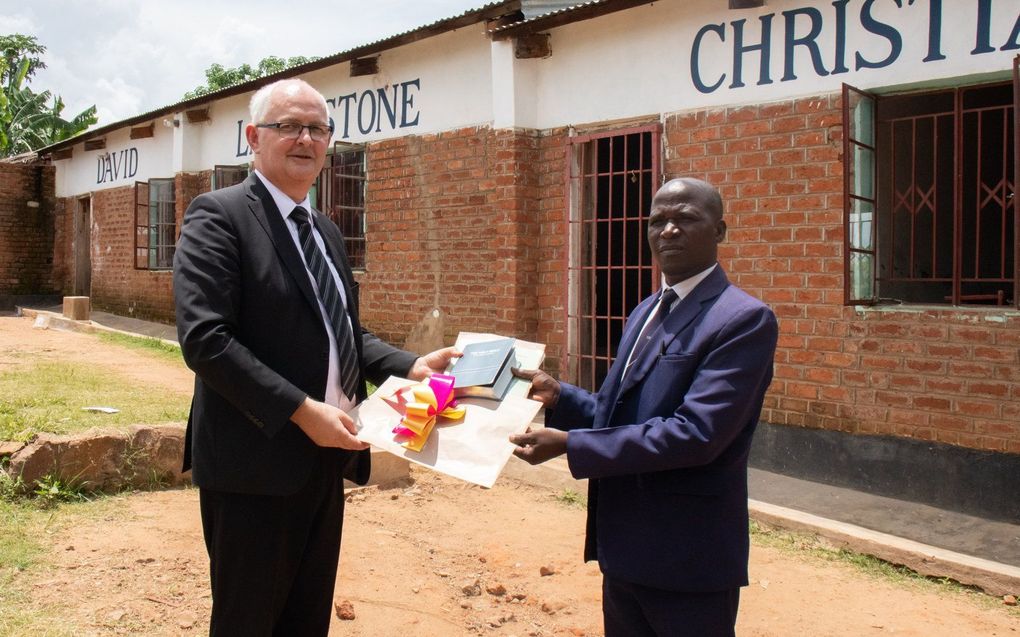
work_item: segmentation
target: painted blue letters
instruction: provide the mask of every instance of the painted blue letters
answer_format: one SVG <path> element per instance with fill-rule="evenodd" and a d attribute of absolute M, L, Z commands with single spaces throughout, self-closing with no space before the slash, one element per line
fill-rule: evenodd
<path fill-rule="evenodd" d="M 371 89 L 339 96 L 326 100 L 336 111 L 337 118 L 342 124 L 338 129 L 340 139 L 350 139 L 352 118 L 360 135 L 383 132 L 385 126 L 387 131 L 418 125 L 419 114 L 414 104 L 415 92 L 420 89 L 420 78 L 381 88 Z"/>
<path fill-rule="evenodd" d="M 242 150 L 242 143 L 245 139 L 244 134 L 244 120 L 237 120 L 237 136 L 235 157 L 244 157 L 250 154 L 250 148 L 245 141 L 244 146 Z"/>
<path fill-rule="evenodd" d="M 139 157 L 137 148 L 133 147 L 113 153 L 106 153 L 97 157 L 97 176 L 96 183 L 99 184 L 134 177 L 138 169 Z"/>
<path fill-rule="evenodd" d="M 760 51 L 759 78 L 757 85 L 772 84 L 769 72 L 769 68 L 771 49 L 771 24 L 775 14 L 767 14 L 759 17 L 761 24 L 761 43 L 754 45 L 743 45 L 743 27 L 746 20 L 742 19 L 732 22 L 734 33 L 734 45 L 733 80 L 729 88 L 736 88 L 745 86 L 742 80 L 742 61 L 744 53 L 751 51 Z"/>
<path fill-rule="evenodd" d="M 692 80 L 697 90 L 703 93 L 711 93 L 720 87 L 725 80 L 726 76 L 725 73 L 711 86 L 705 84 L 701 78 L 700 69 L 700 49 L 703 37 L 710 32 L 718 34 L 720 41 L 725 42 L 725 24 L 710 24 L 702 27 L 698 32 L 694 39 L 690 63 Z"/>
<path fill-rule="evenodd" d="M 876 0 L 866 0 L 861 10 L 860 17 L 861 26 L 868 32 L 881 36 L 888 40 L 890 45 L 890 53 L 882 60 L 875 62 L 870 61 L 864 58 L 858 50 L 855 56 L 856 64 L 854 69 L 859 70 L 863 68 L 883 68 L 893 63 L 898 57 L 902 49 L 902 36 L 895 28 L 874 18 L 871 13 L 872 8 Z"/>
<path fill-rule="evenodd" d="M 829 75 L 822 62 L 821 53 L 818 47 L 816 40 L 822 29 L 823 21 L 821 13 L 816 8 L 802 8 L 783 12 L 785 20 L 785 45 L 784 52 L 785 66 L 782 81 L 797 80 L 795 72 L 795 46 L 801 46 L 806 47 L 810 55 L 815 72 L 818 76 Z M 803 37 L 795 37 L 796 25 L 796 19 L 798 15 L 805 15 L 809 18 L 811 25 L 810 31 Z"/>

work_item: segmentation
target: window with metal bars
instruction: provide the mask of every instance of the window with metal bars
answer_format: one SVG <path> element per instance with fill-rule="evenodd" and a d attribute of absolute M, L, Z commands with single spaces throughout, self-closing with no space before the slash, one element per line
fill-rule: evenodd
<path fill-rule="evenodd" d="M 311 197 L 318 209 L 329 217 L 341 229 L 351 267 L 355 269 L 365 269 L 365 207 L 366 157 L 364 146 L 354 146 L 337 142 L 321 173 Z"/>
<path fill-rule="evenodd" d="M 1017 128 L 1016 90 L 1011 83 L 997 83 L 899 95 L 875 95 L 844 85 L 844 164 L 847 303 L 895 302 L 925 304 L 1018 306 L 1017 272 L 1020 243 L 1017 236 L 1019 209 L 1015 200 Z"/>
<path fill-rule="evenodd" d="M 239 165 L 216 165 L 213 170 L 211 189 L 216 190 L 238 184 L 244 181 L 249 174 L 249 167 L 246 163 Z"/>
<path fill-rule="evenodd" d="M 658 287 L 658 272 L 652 261 L 646 237 L 646 222 L 652 197 L 659 184 L 659 125 L 571 137 L 568 146 L 569 245 L 567 322 L 568 342 L 564 378 L 577 385 L 594 391 L 601 385 L 616 354 L 627 315 L 645 297 Z"/>
<path fill-rule="evenodd" d="M 176 239 L 175 179 L 151 179 L 147 182 L 136 182 L 134 190 L 135 220 L 135 269 L 148 270 L 168 270 L 172 268 Z"/>

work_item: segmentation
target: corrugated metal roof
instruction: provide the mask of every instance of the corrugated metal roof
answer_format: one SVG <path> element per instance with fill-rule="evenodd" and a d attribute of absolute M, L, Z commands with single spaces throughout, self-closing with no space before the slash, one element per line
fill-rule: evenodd
<path fill-rule="evenodd" d="M 111 131 L 148 121 L 168 114 L 197 108 L 209 102 L 254 90 L 276 80 L 294 76 L 423 39 L 508 13 L 520 10 L 520 0 L 498 0 L 447 18 L 442 19 L 325 57 L 304 64 L 292 66 L 273 74 L 225 87 L 198 97 L 180 101 L 113 123 L 83 132 L 76 136 L 37 150 L 37 154 L 45 154 L 74 145 L 86 139 L 99 136 Z"/>
<path fill-rule="evenodd" d="M 544 15 L 564 9 L 568 9 L 576 4 L 576 0 L 521 0 L 521 10 L 526 20 Z"/>
<path fill-rule="evenodd" d="M 524 9 L 525 19 L 508 25 L 505 25 L 491 29 L 489 33 L 496 33 L 513 27 L 517 27 L 544 19 L 550 16 L 566 14 L 587 7 L 592 7 L 598 5 L 610 4 L 615 0 L 589 0 L 585 2 L 576 3 L 556 3 L 552 2 L 546 3 L 537 2 L 534 8 L 538 8 L 542 5 L 561 5 L 543 13 L 531 13 L 523 8 L 528 3 L 522 0 L 522 11 Z"/>
<path fill-rule="evenodd" d="M 610 13 L 656 2 L 662 0 L 588 0 L 557 9 L 510 23 L 491 28 L 488 32 L 493 39 L 502 39 L 516 35 L 534 32 L 600 16 Z"/>

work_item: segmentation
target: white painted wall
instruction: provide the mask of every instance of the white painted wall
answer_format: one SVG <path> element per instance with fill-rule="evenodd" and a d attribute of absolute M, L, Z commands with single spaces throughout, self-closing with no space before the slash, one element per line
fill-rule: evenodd
<path fill-rule="evenodd" d="M 168 178 L 174 176 L 173 163 L 174 148 L 173 129 L 165 127 L 157 120 L 153 137 L 130 140 L 130 127 L 111 132 L 105 136 L 106 146 L 104 150 L 85 151 L 82 144 L 74 145 L 72 159 L 55 161 L 56 171 L 56 193 L 58 197 L 72 196 L 105 189 L 132 185 L 136 181 L 144 181 L 150 178 Z"/>
<path fill-rule="evenodd" d="M 771 0 L 760 9 L 730 11 L 722 0 L 665 0 L 550 30 L 552 55 L 545 59 L 516 60 L 511 41 L 490 41 L 480 23 L 380 53 L 378 75 L 351 78 L 347 62 L 304 76 L 332 102 L 331 114 L 338 128 L 333 140 L 356 143 L 477 126 L 551 128 L 720 106 L 750 104 L 839 91 L 843 81 L 865 89 L 954 82 L 954 78 L 994 75 L 1007 78 L 1017 50 L 998 50 L 1007 45 L 1020 14 L 1020 0 L 914 0 L 837 0 Z M 127 128 L 107 135 L 107 150 L 86 152 L 78 145 L 71 160 L 57 161 L 57 196 L 71 196 L 183 171 L 208 170 L 218 164 L 242 164 L 250 160 L 243 135 L 250 93 L 209 104 L 212 121 L 189 125 L 182 113 L 175 116 L 182 124 L 168 128 L 157 120 L 155 138 L 130 141 Z M 742 86 L 734 86 L 735 25 L 743 19 L 745 46 L 762 43 L 762 16 L 771 16 L 770 83 L 761 84 L 759 51 L 742 55 Z M 820 31 L 814 41 L 823 69 L 818 73 L 805 46 L 793 47 L 793 79 L 785 79 L 787 15 L 795 15 L 791 39 L 806 37 L 816 15 Z M 112 155 L 133 149 L 138 158 L 136 174 L 105 179 L 97 159 L 106 151 Z M 891 37 L 900 40 L 902 51 L 883 68 L 854 68 L 857 52 L 873 63 L 891 56 Z M 924 61 L 932 53 L 931 7 L 941 7 L 941 30 L 935 31 L 943 59 Z M 845 18 L 844 54 L 837 55 L 841 10 Z M 392 120 L 380 105 L 380 89 L 394 108 Z M 994 47 L 992 53 L 971 53 L 985 39 Z M 990 7 L 983 33 L 977 7 Z M 841 60 L 847 71 L 833 73 Z M 705 87 L 698 90 L 696 76 Z"/>
<path fill-rule="evenodd" d="M 997 73 L 1006 78 L 1017 49 L 973 55 L 978 34 L 978 1 L 942 0 L 941 51 L 945 59 L 928 62 L 930 3 L 940 0 L 902 0 L 902 9 L 892 0 L 849 0 L 846 4 L 845 73 L 817 75 L 805 47 L 795 47 L 795 80 L 784 81 L 786 22 L 783 12 L 813 8 L 820 13 L 822 29 L 816 41 L 826 72 L 836 67 L 837 11 L 832 2 L 813 2 L 809 0 L 770 0 L 760 9 L 730 11 L 722 0 L 672 0 L 646 5 L 551 30 L 552 56 L 538 62 L 535 94 L 537 119 L 534 125 L 538 129 L 727 105 L 751 104 L 839 91 L 843 82 L 867 89 L 933 82 L 977 74 Z M 733 88 L 733 22 L 744 19 L 745 46 L 762 42 L 760 16 L 772 14 L 769 72 L 773 83 L 758 86 L 760 53 L 754 52 L 743 55 L 743 87 Z M 1020 15 L 1020 0 L 992 0 L 988 40 L 997 49 L 1006 43 Z M 857 50 L 871 61 L 882 61 L 892 50 L 888 39 L 864 29 L 859 16 L 866 6 L 874 19 L 895 30 L 902 41 L 902 51 L 887 67 L 853 69 Z M 721 25 L 724 41 L 712 31 L 702 37 L 698 68 L 703 83 L 710 85 L 726 76 L 719 88 L 709 93 L 697 90 L 691 68 L 695 39 L 703 26 Z M 796 18 L 794 37 L 807 36 L 810 25 L 806 16 Z"/>

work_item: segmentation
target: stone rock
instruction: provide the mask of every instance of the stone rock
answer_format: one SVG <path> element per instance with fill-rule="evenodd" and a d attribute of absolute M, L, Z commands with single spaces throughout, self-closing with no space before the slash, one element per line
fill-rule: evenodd
<path fill-rule="evenodd" d="M 504 585 L 500 584 L 494 584 L 486 587 L 486 592 L 491 595 L 498 596 L 502 596 L 506 594 L 506 589 Z"/>
<path fill-rule="evenodd" d="M 191 479 L 180 472 L 180 463 L 183 456 L 184 426 L 135 426 L 125 430 L 106 430 L 96 429 L 73 435 L 40 434 L 31 442 L 12 455 L 9 471 L 13 476 L 20 476 L 31 489 L 45 476 L 53 476 L 66 484 L 92 491 L 113 491 L 128 488 L 144 488 L 179 485 L 187 482 Z"/>
<path fill-rule="evenodd" d="M 475 580 L 475 582 L 464 585 L 461 590 L 464 596 L 471 597 L 481 596 L 481 588 L 479 582 Z"/>
<path fill-rule="evenodd" d="M 1017 606 L 1017 597 L 1011 594 L 1003 596 L 1003 604 L 1010 606 Z"/>
<path fill-rule="evenodd" d="M 343 621 L 353 621 L 356 617 L 353 605 L 349 600 L 342 600 L 335 603 L 335 611 L 337 618 Z"/>
<path fill-rule="evenodd" d="M 541 566 L 540 569 L 540 575 L 544 577 L 546 576 L 550 576 L 556 573 L 556 569 L 552 566 Z"/>
<path fill-rule="evenodd" d="M 18 451 L 26 444 L 20 442 L 0 441 L 0 458 L 9 457 L 13 456 Z"/>

